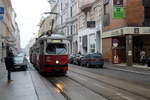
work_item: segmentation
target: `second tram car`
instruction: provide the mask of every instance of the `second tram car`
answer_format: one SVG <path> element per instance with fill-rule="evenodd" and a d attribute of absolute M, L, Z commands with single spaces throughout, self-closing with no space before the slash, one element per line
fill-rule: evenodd
<path fill-rule="evenodd" d="M 36 42 L 30 49 L 30 62 L 38 69 L 41 74 L 48 73 L 60 73 L 64 75 L 65 75 L 68 69 L 68 55 L 66 47 L 66 43 L 62 42 L 66 39 L 65 38 L 63 35 L 57 34 L 53 34 L 49 37 L 42 37 L 36 40 Z"/>

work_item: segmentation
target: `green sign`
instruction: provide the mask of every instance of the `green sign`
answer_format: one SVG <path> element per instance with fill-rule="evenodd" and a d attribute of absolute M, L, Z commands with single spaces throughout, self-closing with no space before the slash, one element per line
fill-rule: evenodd
<path fill-rule="evenodd" d="M 111 16 L 115 19 L 120 19 L 124 18 L 124 8 L 122 7 L 113 7 L 113 16 Z"/>

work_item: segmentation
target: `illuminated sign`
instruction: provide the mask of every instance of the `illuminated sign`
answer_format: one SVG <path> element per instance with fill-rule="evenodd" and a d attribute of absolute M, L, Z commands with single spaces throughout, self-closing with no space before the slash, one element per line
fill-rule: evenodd
<path fill-rule="evenodd" d="M 122 7 L 113 7 L 113 18 L 116 19 L 120 19 L 124 18 L 124 8 Z"/>
<path fill-rule="evenodd" d="M 46 41 L 49 43 L 61 43 L 63 41 L 59 40 L 55 40 L 51 39 Z"/>

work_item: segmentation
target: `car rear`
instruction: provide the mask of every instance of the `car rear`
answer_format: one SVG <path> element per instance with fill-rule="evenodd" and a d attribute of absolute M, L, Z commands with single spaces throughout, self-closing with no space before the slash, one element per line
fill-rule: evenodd
<path fill-rule="evenodd" d="M 88 63 L 92 66 L 94 66 L 103 67 L 104 63 L 104 59 L 102 55 L 98 53 L 94 53 L 96 54 L 90 54 L 89 58 L 88 59 Z"/>

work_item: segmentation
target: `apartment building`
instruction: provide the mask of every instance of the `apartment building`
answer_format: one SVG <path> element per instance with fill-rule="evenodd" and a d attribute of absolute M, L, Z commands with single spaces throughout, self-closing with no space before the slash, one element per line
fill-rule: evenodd
<path fill-rule="evenodd" d="M 102 27 L 102 11 L 103 3 L 102 5 L 103 1 L 101 0 L 80 0 L 79 5 L 80 10 L 81 10 L 80 14 L 78 18 L 79 23 L 78 40 L 80 44 L 78 45 L 79 47 L 79 51 L 83 54 L 94 52 L 102 52 L 102 43 L 101 39 Z"/>
<path fill-rule="evenodd" d="M 4 9 L 4 13 L 2 14 L 0 14 L 0 65 L 3 65 L 4 59 L 4 58 L 7 54 L 7 48 L 8 46 L 11 47 L 15 54 L 16 52 L 17 54 L 17 50 L 20 46 L 20 40 L 19 29 L 17 24 L 15 20 L 16 16 L 16 14 L 13 8 L 12 7 L 11 0 L 0 0 L 0 8 L 3 8 L 0 10 Z M 2 77 L 3 73 L 3 70 L 1 70 L 3 67 L 4 66 L 0 66 L 0 77 Z"/>
<path fill-rule="evenodd" d="M 150 13 L 149 15 L 150 9 L 150 4 L 149 0 L 103 0 L 103 25 L 102 42 L 103 54 L 107 61 L 114 63 L 127 63 L 128 65 L 132 65 L 132 63 L 139 63 L 140 59 L 140 51 L 143 50 L 146 52 L 146 57 L 150 56 L 150 44 L 149 40 L 150 36 Z"/>
<path fill-rule="evenodd" d="M 68 49 L 70 54 L 80 52 L 84 54 L 91 52 L 100 52 L 102 51 L 101 47 L 102 47 L 101 37 L 102 29 L 102 18 L 101 20 L 102 14 L 102 9 L 103 5 L 102 4 L 102 0 L 57 0 L 57 2 L 54 7 L 53 5 L 52 12 L 55 10 L 59 14 L 56 18 L 56 30 L 59 31 L 64 32 L 68 39 Z"/>

